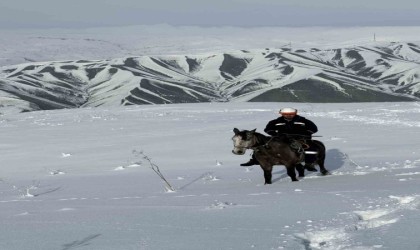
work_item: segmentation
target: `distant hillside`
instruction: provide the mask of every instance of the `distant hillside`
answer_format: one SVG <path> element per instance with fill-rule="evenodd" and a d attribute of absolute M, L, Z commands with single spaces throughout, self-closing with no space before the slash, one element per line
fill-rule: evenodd
<path fill-rule="evenodd" d="M 67 61 L 22 64 L 0 67 L 0 108 L 14 108 L 17 112 L 49 109 L 144 104 L 215 102 L 369 102 L 416 101 L 420 100 L 420 45 L 412 43 L 390 43 L 382 46 L 358 46 L 325 50 L 315 48 L 294 50 L 285 48 L 281 49 L 242 50 L 226 53 L 180 56 L 147 56 L 120 58 L 111 60 Z"/>

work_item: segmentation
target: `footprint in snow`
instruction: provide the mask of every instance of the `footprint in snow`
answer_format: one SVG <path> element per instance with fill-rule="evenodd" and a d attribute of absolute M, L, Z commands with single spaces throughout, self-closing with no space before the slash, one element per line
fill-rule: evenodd
<path fill-rule="evenodd" d="M 420 196 L 416 195 L 408 196 L 391 196 L 388 197 L 393 200 L 397 201 L 396 207 L 388 209 L 382 208 L 367 210 L 363 210 L 353 211 L 353 214 L 357 217 L 358 221 L 352 226 L 356 230 L 361 230 L 377 228 L 397 223 L 399 219 L 395 214 L 400 209 L 417 209 L 420 202 Z M 311 220 L 307 220 L 308 226 L 310 226 L 309 230 L 303 233 L 294 234 L 295 239 L 303 245 L 305 249 L 337 249 L 344 244 L 347 244 L 349 239 L 351 238 L 351 234 L 348 234 L 348 226 L 340 226 L 336 228 L 332 227 L 328 228 L 324 228 L 321 230 L 314 230 L 313 224 Z"/>
<path fill-rule="evenodd" d="M 30 213 L 28 212 L 24 212 L 22 213 L 14 215 L 17 216 L 23 216 L 30 215 Z"/>
<path fill-rule="evenodd" d="M 420 195 L 416 195 L 418 194 L 411 196 L 392 196 L 394 195 L 389 196 L 389 198 L 397 201 L 398 202 L 398 206 L 402 209 L 420 209 Z"/>
<path fill-rule="evenodd" d="M 416 175 L 420 175 L 420 172 L 406 172 L 408 173 L 403 173 L 397 174 L 394 176 L 409 176 Z"/>
<path fill-rule="evenodd" d="M 247 195 L 254 196 L 267 195 L 271 194 L 267 192 L 261 192 L 259 193 L 251 193 Z"/>
<path fill-rule="evenodd" d="M 389 195 L 389 198 L 397 200 L 399 204 L 404 205 L 402 204 L 407 204 L 411 203 L 416 200 L 416 197 L 414 196 L 395 196 L 391 195 L 390 197 Z"/>
<path fill-rule="evenodd" d="M 226 209 L 224 208 L 235 206 L 236 204 L 228 202 L 221 202 L 216 200 L 215 202 L 208 207 L 206 208 L 209 209 Z"/>
<path fill-rule="evenodd" d="M 60 212 L 71 211 L 76 210 L 73 208 L 63 208 L 58 210 L 56 210 Z"/>
<path fill-rule="evenodd" d="M 61 175 L 65 174 L 65 172 L 60 170 L 52 170 L 48 173 L 51 173 L 49 174 L 53 176 L 56 175 Z"/>
<path fill-rule="evenodd" d="M 135 163 L 131 164 L 125 167 L 130 168 L 136 168 L 141 166 L 142 165 L 138 163 Z"/>
<path fill-rule="evenodd" d="M 119 166 L 113 169 L 116 171 L 120 171 L 125 169 L 127 167 L 121 166 Z"/>
<path fill-rule="evenodd" d="M 367 229 L 376 228 L 390 224 L 396 223 L 398 220 L 398 218 L 394 218 L 390 219 L 382 218 L 392 213 L 394 211 L 390 209 L 375 209 L 377 210 L 355 211 L 353 212 L 358 218 L 360 220 L 355 227 L 357 230 L 362 229 Z"/>
<path fill-rule="evenodd" d="M 134 163 L 135 164 L 131 164 L 126 166 L 118 166 L 114 168 L 115 171 L 119 171 L 124 170 L 128 168 L 136 168 L 141 166 L 140 164 Z"/>
<path fill-rule="evenodd" d="M 315 231 L 309 231 L 302 233 L 298 233 L 293 236 L 303 245 L 305 249 L 334 249 L 334 246 L 340 246 L 349 239 L 349 235 L 345 231 L 343 228 L 334 228 L 330 229 Z"/>
<path fill-rule="evenodd" d="M 62 158 L 66 158 L 72 156 L 70 153 L 62 153 Z"/>
<path fill-rule="evenodd" d="M 412 165 L 415 166 L 420 166 L 420 159 L 413 161 Z"/>
<path fill-rule="evenodd" d="M 216 181 L 220 180 L 219 178 L 211 174 L 208 174 L 206 175 L 202 178 L 204 181 Z"/>

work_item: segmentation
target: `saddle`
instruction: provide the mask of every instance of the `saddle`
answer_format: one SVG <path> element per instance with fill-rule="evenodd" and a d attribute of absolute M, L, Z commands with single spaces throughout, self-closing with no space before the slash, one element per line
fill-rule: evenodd
<path fill-rule="evenodd" d="M 304 152 L 306 149 L 310 148 L 309 141 L 303 138 L 299 138 L 301 139 L 291 139 L 290 146 L 293 149 L 300 153 Z"/>
<path fill-rule="evenodd" d="M 284 134 L 280 136 L 274 136 L 273 139 L 276 139 L 281 140 L 289 144 L 290 147 L 296 154 L 300 159 L 302 162 L 305 158 L 306 150 L 310 148 L 311 147 L 310 143 L 311 139 L 309 139 L 302 137 L 298 137 L 290 136 L 286 134 Z M 312 151 L 307 153 L 312 154 Z"/>

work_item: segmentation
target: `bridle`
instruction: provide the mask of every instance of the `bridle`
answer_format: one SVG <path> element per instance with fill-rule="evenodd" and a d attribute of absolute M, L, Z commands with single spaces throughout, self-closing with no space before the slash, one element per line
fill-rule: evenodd
<path fill-rule="evenodd" d="M 250 141 L 250 145 L 248 146 L 235 146 L 234 144 L 234 148 L 241 149 L 247 149 L 258 150 L 258 148 L 265 147 L 273 140 L 273 137 L 270 137 L 270 139 L 268 141 L 261 145 L 257 145 L 260 143 L 259 137 L 255 134 L 254 133 Z M 236 135 L 233 137 L 237 136 L 239 135 Z"/>

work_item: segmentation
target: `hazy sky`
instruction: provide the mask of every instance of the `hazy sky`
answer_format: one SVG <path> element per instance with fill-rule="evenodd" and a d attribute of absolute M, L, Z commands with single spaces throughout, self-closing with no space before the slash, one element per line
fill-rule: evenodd
<path fill-rule="evenodd" d="M 405 25 L 420 26 L 420 1 L 415 0 L 320 0 L 183 0 L 45 0 L 0 0 L 0 28 L 82 28 L 86 27 L 157 24 L 207 26 L 334 26 L 394 26 Z"/>

